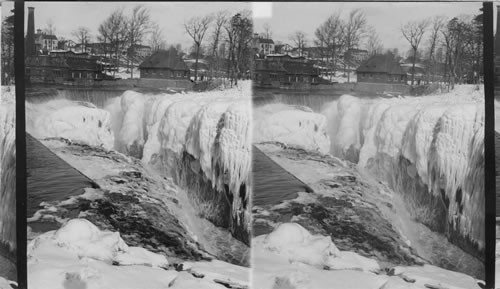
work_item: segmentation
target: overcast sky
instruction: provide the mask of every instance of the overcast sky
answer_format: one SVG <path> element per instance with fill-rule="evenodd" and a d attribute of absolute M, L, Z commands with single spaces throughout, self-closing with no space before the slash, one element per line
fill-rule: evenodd
<path fill-rule="evenodd" d="M 56 30 L 56 36 L 61 36 L 67 39 L 73 39 L 71 32 L 80 26 L 85 26 L 89 28 L 93 37 L 92 41 L 95 41 L 95 37 L 98 33 L 97 28 L 111 13 L 117 9 L 123 8 L 126 13 L 131 11 L 136 5 L 141 4 L 149 8 L 152 20 L 159 24 L 163 29 L 164 33 L 164 37 L 168 45 L 180 43 L 184 49 L 192 45 L 190 38 L 185 32 L 183 26 L 184 21 L 194 16 L 203 15 L 222 10 L 227 10 L 234 14 L 239 11 L 246 9 L 251 10 L 250 3 L 238 2 L 240 3 L 220 2 L 157 2 L 107 2 L 25 2 L 25 28 L 27 23 L 27 7 L 35 7 L 35 30 L 45 28 L 49 19 L 55 24 Z"/>
<path fill-rule="evenodd" d="M 477 2 L 434 3 L 430 2 L 422 3 L 390 3 L 386 2 L 372 3 L 364 2 L 360 3 L 346 2 L 334 3 L 281 3 L 253 4 L 254 8 L 258 8 L 254 12 L 254 32 L 263 33 L 263 24 L 267 23 L 271 26 L 273 40 L 293 44 L 289 37 L 294 32 L 299 30 L 305 32 L 308 37 L 309 45 L 313 45 L 314 31 L 331 15 L 339 11 L 346 17 L 351 9 L 360 8 L 365 12 L 368 25 L 374 26 L 385 48 L 398 48 L 400 52 L 405 52 L 410 48 L 400 31 L 400 26 L 411 20 L 418 20 L 437 15 L 443 15 L 450 18 L 464 14 L 479 14 L 483 3 Z"/>

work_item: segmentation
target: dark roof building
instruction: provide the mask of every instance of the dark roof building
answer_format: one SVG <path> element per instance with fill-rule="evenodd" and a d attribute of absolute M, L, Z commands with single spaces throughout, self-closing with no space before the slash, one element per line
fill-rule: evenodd
<path fill-rule="evenodd" d="M 172 48 L 168 50 L 161 50 L 154 53 L 146 59 L 139 65 L 140 73 L 140 78 L 154 78 L 158 79 L 171 78 L 189 78 L 189 69 L 179 54 L 176 49 Z"/>
<path fill-rule="evenodd" d="M 26 75 L 27 80 L 29 83 L 60 84 L 67 81 L 82 80 L 92 81 L 97 80 L 101 80 L 105 77 L 102 72 L 102 66 L 98 63 L 96 58 L 82 55 L 80 56 L 73 56 L 70 54 L 54 54 L 56 55 L 33 56 L 27 57 L 25 61 Z"/>
<path fill-rule="evenodd" d="M 286 55 L 281 56 L 272 56 L 274 57 L 267 56 L 266 59 L 260 60 L 255 60 L 254 74 L 253 76 L 254 84 L 258 86 L 267 87 L 265 86 L 274 87 L 301 86 L 309 86 L 313 84 L 319 84 L 319 73 L 312 63 L 306 62 L 303 57 L 299 58 Z"/>
<path fill-rule="evenodd" d="M 388 53 L 381 55 L 375 55 L 371 57 L 362 63 L 361 64 L 356 71 L 357 73 L 357 82 L 395 83 L 406 83 L 406 73 L 392 53 Z"/>

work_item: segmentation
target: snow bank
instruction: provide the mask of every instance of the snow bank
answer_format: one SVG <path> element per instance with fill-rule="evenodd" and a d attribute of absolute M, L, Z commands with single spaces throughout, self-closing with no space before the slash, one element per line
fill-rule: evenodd
<path fill-rule="evenodd" d="M 15 135 L 15 89 L 13 86 L 9 87 L 2 86 L 0 97 L 0 242 L 5 243 L 13 250 L 16 248 L 16 173 L 16 158 Z"/>
<path fill-rule="evenodd" d="M 40 104 L 36 104 L 26 103 L 26 113 L 27 119 L 26 128 L 28 133 L 39 139 L 54 137 L 61 137 L 76 142 L 84 143 L 93 146 L 101 146 L 107 149 L 112 149 L 114 142 L 113 134 L 110 129 L 110 116 L 108 112 L 97 108 L 92 104 L 87 102 L 70 101 L 63 99 L 56 99 Z"/>
<path fill-rule="evenodd" d="M 408 193 L 408 182 L 414 182 L 411 194 L 422 193 L 415 191 L 417 186 L 426 186 L 429 193 L 436 199 L 442 199 L 443 207 L 447 214 L 446 231 L 449 235 L 459 235 L 466 239 L 470 238 L 475 245 L 484 250 L 484 91 L 471 85 L 463 85 L 448 93 L 421 97 L 409 97 L 385 99 L 359 98 L 345 95 L 325 106 L 322 112 L 327 118 L 329 135 L 332 142 L 330 151 L 335 155 L 352 161 L 388 182 L 396 191 Z"/>
<path fill-rule="evenodd" d="M 297 145 L 309 150 L 316 150 L 326 154 L 329 151 L 330 141 L 326 132 L 326 120 L 324 116 L 314 112 L 306 107 L 286 105 L 284 104 L 270 104 L 254 110 L 254 123 L 253 142 L 278 141 L 286 144 Z"/>
<path fill-rule="evenodd" d="M 43 289 L 83 288 L 90 289 L 103 289 L 172 288 L 184 289 L 189 288 L 227 288 L 222 285 L 216 283 L 210 278 L 196 278 L 188 272 L 179 272 L 172 270 L 167 270 L 168 260 L 162 255 L 153 253 L 143 248 L 127 246 L 117 232 L 101 231 L 86 219 L 72 219 L 58 230 L 46 232 L 28 243 L 28 288 Z M 221 262 L 218 266 L 229 272 L 236 266 Z M 195 262 L 193 266 L 199 265 Z"/>
<path fill-rule="evenodd" d="M 319 235 L 313 235 L 303 227 L 296 223 L 282 223 L 274 229 L 272 233 L 254 238 L 253 243 L 253 247 L 275 253 L 288 260 L 289 262 L 307 264 L 322 269 L 326 267 L 332 270 L 352 269 L 377 272 L 380 268 L 376 261 L 368 259 L 353 252 L 340 252 L 330 239 L 332 238 Z"/>
<path fill-rule="evenodd" d="M 480 288 L 476 281 L 467 275 L 446 270 L 431 265 L 406 267 L 397 267 L 389 269 L 387 274 L 380 269 L 376 261 L 361 256 L 355 253 L 346 251 L 339 251 L 328 237 L 313 235 L 296 223 L 282 223 L 272 233 L 254 238 L 252 243 L 253 253 L 253 266 L 252 285 L 256 288 L 285 288 L 304 289 L 308 288 L 323 289 L 338 289 L 361 288 L 365 289 L 428 288 L 476 288 Z"/>

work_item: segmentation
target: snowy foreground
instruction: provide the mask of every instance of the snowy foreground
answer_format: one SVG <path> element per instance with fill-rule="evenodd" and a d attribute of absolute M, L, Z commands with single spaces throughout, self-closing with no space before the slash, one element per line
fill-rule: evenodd
<path fill-rule="evenodd" d="M 382 272 L 378 263 L 353 252 L 338 250 L 330 238 L 319 235 L 313 235 L 301 226 L 295 223 L 282 223 L 272 233 L 254 238 L 252 245 L 254 255 L 253 288 L 293 288 L 297 289 L 308 288 L 323 289 L 321 288 L 367 289 L 440 288 L 481 288 L 474 279 L 466 275 L 442 269 L 431 265 L 417 266 L 397 266 L 386 272 Z"/>
<path fill-rule="evenodd" d="M 275 141 L 298 146 L 324 153 L 327 151 L 336 156 L 357 164 L 360 169 L 366 170 L 379 179 L 387 182 L 392 189 L 402 193 L 414 217 L 434 230 L 445 232 L 458 243 L 469 243 L 466 249 L 480 255 L 484 248 L 484 90 L 471 85 L 463 85 L 448 93 L 418 97 L 380 98 L 362 98 L 345 95 L 325 105 L 320 115 L 305 108 L 279 104 L 272 104 L 258 108 L 254 134 L 256 142 Z M 450 205 L 443 206 L 443 202 Z"/>
<path fill-rule="evenodd" d="M 186 262 L 176 268 L 170 267 L 167 259 L 164 255 L 153 253 L 140 247 L 128 246 L 117 232 L 102 231 L 85 219 L 72 219 L 56 231 L 49 231 L 39 236 L 28 244 L 28 259 L 29 288 L 51 289 L 82 288 L 122 289 L 155 288 L 227 288 L 224 284 L 239 284 L 231 288 L 248 288 L 247 274 L 249 269 L 214 260 L 210 262 Z"/>

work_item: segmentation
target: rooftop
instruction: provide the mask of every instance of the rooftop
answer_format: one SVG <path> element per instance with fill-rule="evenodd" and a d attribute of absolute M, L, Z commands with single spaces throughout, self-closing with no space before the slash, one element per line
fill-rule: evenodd
<path fill-rule="evenodd" d="M 190 70 L 185 63 L 178 54 L 177 50 L 173 49 L 167 50 L 161 50 L 154 53 L 150 56 L 145 59 L 139 66 L 139 68 L 168 68 L 174 70 L 185 70 L 183 71 Z"/>
<path fill-rule="evenodd" d="M 358 67 L 357 72 L 379 72 L 393 74 L 405 74 L 405 73 L 399 63 L 392 54 L 382 54 L 384 55 L 378 54 L 380 55 L 375 55 L 371 57 L 365 61 Z"/>

